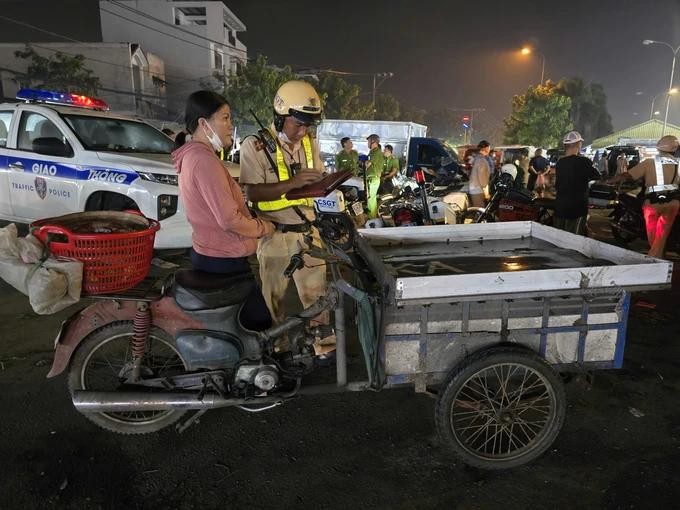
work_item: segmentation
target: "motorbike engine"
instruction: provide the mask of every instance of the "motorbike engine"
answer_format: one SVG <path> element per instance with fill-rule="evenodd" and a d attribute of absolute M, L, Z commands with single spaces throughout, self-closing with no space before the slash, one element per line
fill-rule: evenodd
<path fill-rule="evenodd" d="M 274 365 L 255 363 L 250 363 L 246 362 L 241 364 L 238 368 L 234 378 L 234 387 L 245 389 L 249 386 L 253 386 L 258 390 L 265 392 L 273 391 L 278 385 L 280 380 L 278 368 Z"/>

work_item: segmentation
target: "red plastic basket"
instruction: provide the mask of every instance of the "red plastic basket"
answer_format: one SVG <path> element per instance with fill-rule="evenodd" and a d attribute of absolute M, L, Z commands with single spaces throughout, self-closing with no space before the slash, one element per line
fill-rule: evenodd
<path fill-rule="evenodd" d="M 31 232 L 46 245 L 54 256 L 72 258 L 83 262 L 83 293 L 91 295 L 118 292 L 133 287 L 143 280 L 150 270 L 155 234 L 160 228 L 159 222 L 140 215 L 124 212 L 102 211 L 78 213 L 35 221 L 31 226 Z M 113 224 L 130 226 L 135 231 L 122 233 L 73 232 L 73 225 L 87 223 L 100 225 Z"/>

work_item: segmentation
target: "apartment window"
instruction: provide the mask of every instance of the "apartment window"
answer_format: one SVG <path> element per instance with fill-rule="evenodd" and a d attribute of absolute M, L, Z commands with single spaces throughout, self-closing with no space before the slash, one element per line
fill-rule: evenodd
<path fill-rule="evenodd" d="M 175 21 L 175 25 L 206 25 L 206 7 L 176 7 L 174 19 Z"/>
<path fill-rule="evenodd" d="M 236 44 L 236 36 L 234 31 L 229 28 L 227 24 L 224 24 L 225 36 L 227 37 L 228 41 L 231 46 L 235 46 Z"/>
<path fill-rule="evenodd" d="M 223 54 L 216 50 L 214 50 L 214 68 L 220 70 L 224 69 L 223 68 Z"/>

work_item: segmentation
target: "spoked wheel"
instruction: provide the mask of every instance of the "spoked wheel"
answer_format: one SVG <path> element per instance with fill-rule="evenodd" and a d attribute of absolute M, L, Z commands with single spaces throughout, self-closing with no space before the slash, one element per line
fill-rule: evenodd
<path fill-rule="evenodd" d="M 131 344 L 133 328 L 131 321 L 113 323 L 94 331 L 80 344 L 71 361 L 68 373 L 68 383 L 71 394 L 77 390 L 100 391 L 144 391 L 144 387 L 124 384 L 132 370 L 132 359 Z M 114 432 L 126 434 L 141 434 L 155 432 L 179 420 L 186 410 L 163 410 L 161 411 L 141 411 L 94 413 L 82 413 L 89 419 L 103 428 Z M 149 334 L 147 353 L 144 358 L 141 370 L 141 378 L 152 378 L 175 375 L 187 371 L 186 364 L 174 346 L 170 337 L 160 329 L 152 327 Z M 151 392 L 158 389 L 146 388 Z"/>
<path fill-rule="evenodd" d="M 355 227 L 351 219 L 345 214 L 325 214 L 319 223 L 319 228 L 322 236 L 329 240 L 342 250 L 348 250 L 353 247 Z"/>
<path fill-rule="evenodd" d="M 527 463 L 541 455 L 553 443 L 564 421 L 566 406 L 566 399 L 562 382 L 553 369 L 542 359 L 532 352 L 512 347 L 499 347 L 482 351 L 470 357 L 468 361 L 451 373 L 438 400 L 436 408 L 436 421 L 439 434 L 449 445 L 456 456 L 466 464 L 479 468 L 492 470 L 516 467 Z"/>

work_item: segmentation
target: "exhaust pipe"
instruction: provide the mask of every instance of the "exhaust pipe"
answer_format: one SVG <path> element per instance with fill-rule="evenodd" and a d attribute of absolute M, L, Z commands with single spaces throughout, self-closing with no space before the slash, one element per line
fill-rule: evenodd
<path fill-rule="evenodd" d="M 76 390 L 73 394 L 72 401 L 77 410 L 84 413 L 99 412 L 119 412 L 171 410 L 175 409 L 198 410 L 243 405 L 252 405 L 269 404 L 280 401 L 281 397 L 265 397 L 249 400 L 230 398 L 224 398 L 215 393 L 206 393 L 199 400 L 199 392 L 191 392 L 155 393 L 135 392 L 115 392 Z"/>

